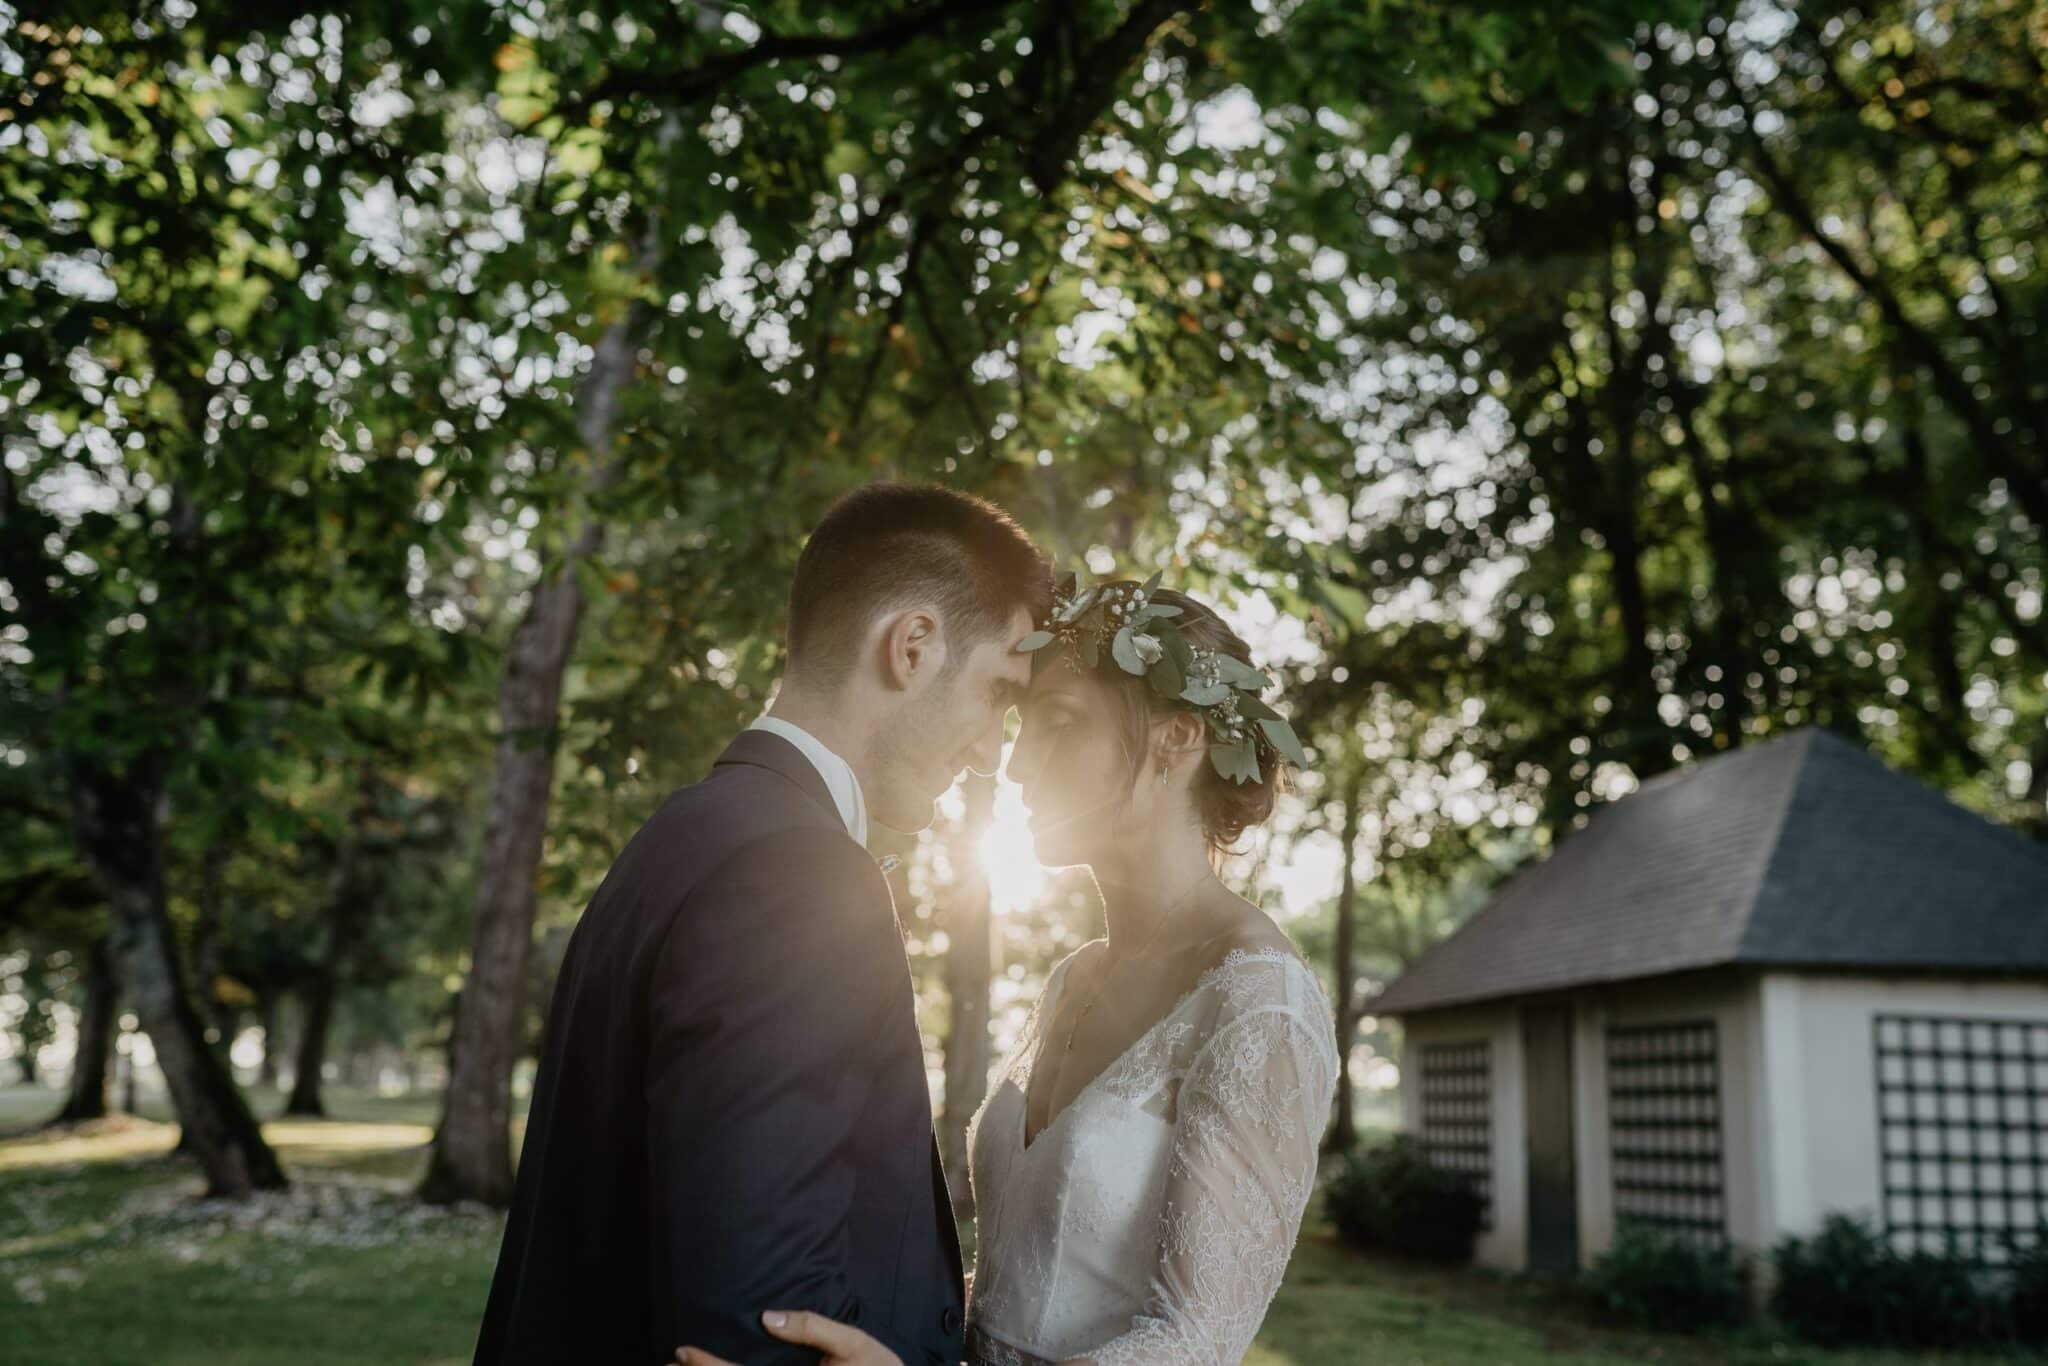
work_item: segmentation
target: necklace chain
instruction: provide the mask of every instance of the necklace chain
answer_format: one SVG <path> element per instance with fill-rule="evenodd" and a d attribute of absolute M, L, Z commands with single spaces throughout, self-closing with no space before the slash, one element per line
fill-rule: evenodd
<path fill-rule="evenodd" d="M 1212 870 L 1205 870 L 1203 875 L 1160 914 L 1142 946 L 1129 957 L 1142 957 L 1154 944 L 1167 923 L 1215 876 Z M 1082 1023 L 1109 985 L 1111 976 L 1106 952 L 1098 981 L 1094 990 L 1080 1009 L 1069 1031 L 1063 1054 L 1070 1054 Z"/>

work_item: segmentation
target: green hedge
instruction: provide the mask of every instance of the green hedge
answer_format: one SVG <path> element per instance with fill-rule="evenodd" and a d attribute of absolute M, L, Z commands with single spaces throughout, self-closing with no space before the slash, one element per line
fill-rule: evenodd
<path fill-rule="evenodd" d="M 1472 1176 L 1432 1165 L 1421 1145 L 1408 1135 L 1399 1135 L 1347 1155 L 1343 1167 L 1326 1187 L 1326 1208 L 1341 1236 L 1356 1247 L 1449 1264 L 1469 1260 L 1484 1214 L 1484 1201 Z"/>
<path fill-rule="evenodd" d="M 1727 1244 L 1710 1244 L 1644 1225 L 1623 1222 L 1609 1251 L 1599 1258 L 1586 1278 L 1586 1287 L 1604 1312 L 1631 1324 L 1690 1332 L 1737 1326 L 1750 1315 L 1749 1268 L 1745 1259 Z"/>
<path fill-rule="evenodd" d="M 1773 1251 L 1775 1282 L 1771 1299 L 1772 1314 L 1798 1336 L 1820 1345 L 1877 1345 L 1920 1349 L 2048 1343 L 2048 1232 L 2015 1245 L 2015 1254 L 2005 1268 L 1978 1266 L 1955 1250 L 1900 1252 L 1868 1222 L 1836 1214 L 1813 1237 L 1783 1239 Z"/>

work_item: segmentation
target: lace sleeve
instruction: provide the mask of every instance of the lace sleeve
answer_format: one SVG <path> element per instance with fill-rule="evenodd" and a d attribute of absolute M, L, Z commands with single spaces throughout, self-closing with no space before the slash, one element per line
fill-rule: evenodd
<path fill-rule="evenodd" d="M 1237 1363 L 1247 1351 L 1281 1282 L 1312 1187 L 1335 1080 L 1335 1040 L 1327 1021 L 1292 1008 L 1266 1005 L 1230 1020 L 1202 1047 L 1182 1082 L 1160 1228 L 1159 1261 L 1146 1305 L 1127 1331 L 1087 1355 L 1099 1366 L 1176 1366 Z"/>

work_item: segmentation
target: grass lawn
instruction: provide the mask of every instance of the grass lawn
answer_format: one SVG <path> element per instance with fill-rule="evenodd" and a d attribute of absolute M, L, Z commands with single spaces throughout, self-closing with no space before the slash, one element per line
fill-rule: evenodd
<path fill-rule="evenodd" d="M 295 1180 L 292 1192 L 236 1207 L 198 1201 L 200 1180 L 170 1152 L 176 1130 L 163 1123 L 124 1117 L 56 1138 L 20 1132 L 56 1104 L 49 1094 L 0 1091 L 0 1360 L 11 1366 L 244 1366 L 468 1362 L 497 1246 L 501 1220 L 484 1209 L 428 1210 L 410 1199 L 436 1112 L 431 1099 L 388 1100 L 336 1092 L 330 1121 L 273 1121 L 264 1128 Z M 1724 1362 L 1867 1366 L 1929 1358 L 1817 1352 L 1754 1335 L 1705 1341 L 1611 1330 L 1543 1286 L 1474 1272 L 1419 1269 L 1356 1255 L 1312 1228 L 1249 1361 L 1254 1366 L 1543 1362 L 1569 1366 Z"/>

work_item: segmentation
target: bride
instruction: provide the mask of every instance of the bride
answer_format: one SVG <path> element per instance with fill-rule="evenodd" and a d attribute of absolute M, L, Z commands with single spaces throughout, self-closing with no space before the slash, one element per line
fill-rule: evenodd
<path fill-rule="evenodd" d="M 1309 1197 L 1338 1067 L 1331 1011 L 1313 975 L 1272 920 L 1214 876 L 1221 852 L 1271 813 L 1287 764 L 1305 762 L 1293 732 L 1258 696 L 1270 681 L 1250 664 L 1246 645 L 1208 607 L 1181 593 L 1124 581 L 1080 591 L 1070 577 L 1061 583 L 1050 620 L 1017 647 L 1034 653 L 1034 676 L 1007 774 L 1021 786 L 1041 864 L 1090 867 L 1104 899 L 1107 932 L 1056 966 L 1028 1026 L 970 1127 L 971 1179 L 979 1218 L 978 1265 L 968 1309 L 967 1358 L 975 1366 L 1159 1366 L 1240 1361 L 1279 1286 Z M 763 1323 L 775 1337 L 820 1348 L 829 1363 L 875 1366 L 897 1358 L 859 1330 L 807 1312 L 767 1312 Z M 716 1360 L 686 1348 L 677 1357 L 692 1366 Z"/>

